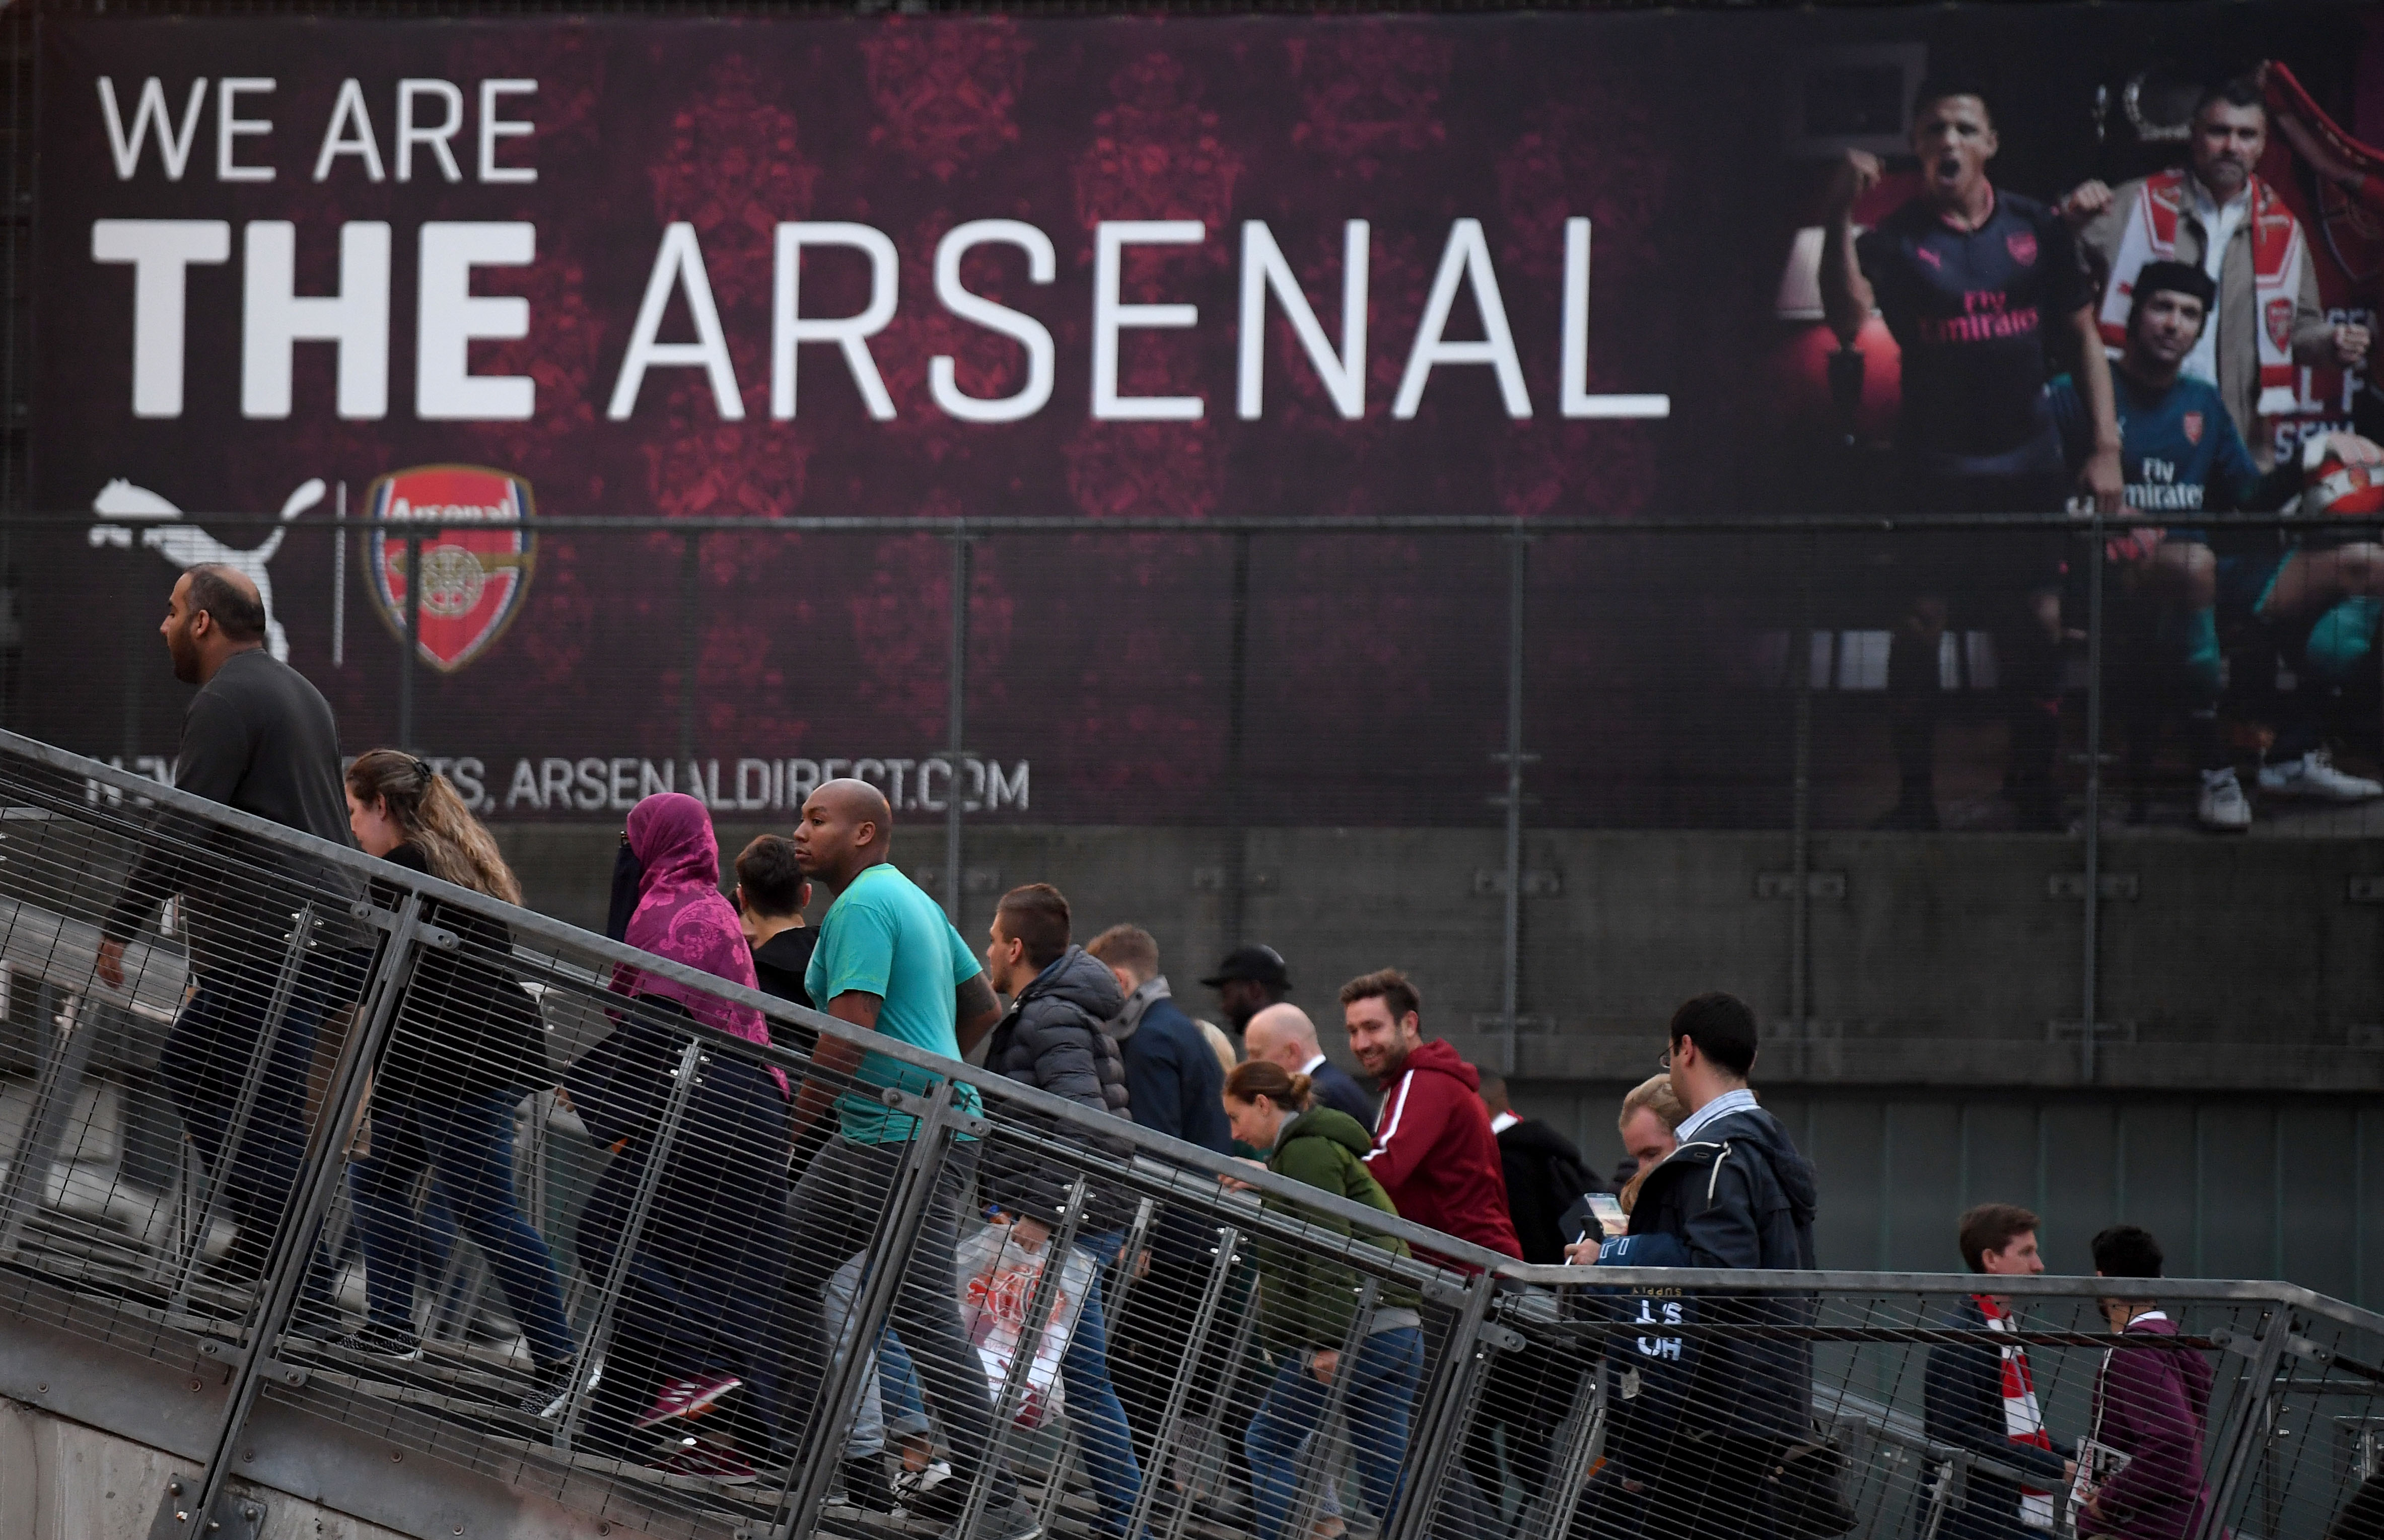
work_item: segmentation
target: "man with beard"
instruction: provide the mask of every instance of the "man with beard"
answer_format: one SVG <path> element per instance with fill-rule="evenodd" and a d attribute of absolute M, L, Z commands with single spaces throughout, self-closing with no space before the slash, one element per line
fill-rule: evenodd
<path fill-rule="evenodd" d="M 2254 173 L 2267 145 L 2267 116 L 2260 83 L 2242 76 L 2204 91 L 2191 119 L 2190 165 L 2111 188 L 2099 181 L 2084 182 L 2061 201 L 2059 211 L 2106 274 L 2098 317 L 2103 339 L 2115 356 L 2124 348 L 2138 273 L 2149 262 L 2178 261 L 2199 267 L 2217 288 L 2204 333 L 2181 367 L 2184 376 L 2216 385 L 2232 420 L 2264 471 L 2280 457 L 2275 418 L 2294 410 L 2297 365 L 2359 366 L 2371 342 L 2365 327 L 2327 320 L 2304 232 L 2275 190 Z"/>
<path fill-rule="evenodd" d="M 327 892 L 345 880 L 320 869 L 292 870 L 287 858 L 256 841 L 214 836 L 169 815 L 143 851 L 105 925 L 95 972 L 112 988 L 123 984 L 125 948 L 168 896 L 180 896 L 197 987 L 164 1046 L 158 1074 L 197 1150 L 218 1182 L 240 1234 L 220 1272 L 228 1282 L 246 1282 L 262 1273 L 303 1162 L 306 1139 L 306 1089 L 317 1029 L 336 987 L 333 945 L 317 945 L 299 973 L 268 1049 L 262 1039 L 292 914 L 309 903 L 331 927 L 317 941 L 345 938 L 346 914 L 327 915 Z M 181 789 L 344 846 L 352 846 L 336 725 L 329 706 L 309 681 L 266 649 L 267 612 L 254 582 L 230 566 L 202 563 L 176 582 L 161 628 L 178 680 L 200 687 L 188 706 L 173 783 Z M 230 1134 L 249 1063 L 260 1050 L 268 1054 L 243 1133 L 234 1145 Z"/>
<path fill-rule="evenodd" d="M 1851 212 L 1882 175 L 1876 156 L 1849 150 L 1833 183 L 1819 279 L 1829 324 L 1847 347 L 1876 307 L 1902 349 L 1902 402 L 1897 441 L 1901 512 L 2010 513 L 2059 510 L 2071 484 L 2046 392 L 2053 362 L 2068 362 L 2095 428 L 2093 448 L 2078 480 L 2105 513 L 2120 508 L 2119 438 L 2089 280 L 2067 226 L 2043 204 L 1994 188 L 1985 172 L 1999 145 L 1986 100 L 1974 85 L 1931 80 L 1916 95 L 1910 143 L 1922 169 L 1924 190 L 1857 240 Z M 1938 826 L 1933 781 L 1940 651 L 1953 601 L 1974 594 L 1990 606 L 2011 715 L 2009 789 L 2023 827 L 2057 828 L 2061 820 L 2052 770 L 2058 740 L 2059 542 L 2006 534 L 1988 540 L 1906 536 L 1893 546 L 1912 596 L 1892 636 L 1888 681 L 1893 738 L 1902 788 L 1888 826 L 1925 829 Z"/>

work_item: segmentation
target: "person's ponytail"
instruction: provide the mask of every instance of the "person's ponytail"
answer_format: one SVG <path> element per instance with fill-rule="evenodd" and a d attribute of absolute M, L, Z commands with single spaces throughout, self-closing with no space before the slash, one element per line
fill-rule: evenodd
<path fill-rule="evenodd" d="M 1236 1065 L 1227 1078 L 1223 1093 L 1237 1101 L 1248 1103 L 1262 1096 L 1287 1113 L 1304 1111 L 1309 1107 L 1312 1083 L 1307 1074 L 1294 1074 L 1270 1060 L 1250 1059 Z"/>
<path fill-rule="evenodd" d="M 397 750 L 376 749 L 357 757 L 347 769 L 347 788 L 361 804 L 382 803 L 390 818 L 422 854 L 426 866 L 433 876 L 511 903 L 521 902 L 521 888 L 492 838 L 449 780 L 418 757 Z"/>

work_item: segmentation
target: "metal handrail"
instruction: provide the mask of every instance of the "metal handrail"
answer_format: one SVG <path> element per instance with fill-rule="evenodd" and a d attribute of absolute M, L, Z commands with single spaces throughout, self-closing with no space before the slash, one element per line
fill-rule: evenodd
<path fill-rule="evenodd" d="M 781 1022 L 974 1087 L 982 1095 L 1136 1147 L 1169 1163 L 1242 1182 L 1308 1208 L 1403 1240 L 1475 1270 L 1496 1269 L 1513 1261 L 1504 1255 L 1133 1124 L 1093 1112 L 1062 1098 L 954 1059 L 948 1059 L 848 1023 L 433 876 L 398 867 L 365 853 L 16 733 L 0 729 L 0 753 L 26 759 L 292 851 L 358 876 L 506 925 L 518 940 L 529 937 L 700 989 Z M 799 1074 L 810 1073 L 812 1062 L 779 1045 L 752 1043 L 691 1020 L 672 1025 L 721 1051 L 735 1053 Z"/>

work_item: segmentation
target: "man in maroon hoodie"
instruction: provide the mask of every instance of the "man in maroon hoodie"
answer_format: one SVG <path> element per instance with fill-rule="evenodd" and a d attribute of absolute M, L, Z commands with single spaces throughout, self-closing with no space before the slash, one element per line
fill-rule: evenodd
<path fill-rule="evenodd" d="M 2182 1540 L 2198 1533 L 2207 1498 L 2202 1453 L 2214 1378 L 2212 1368 L 2200 1352 L 2122 1345 L 2108 1351 L 2095 1382 L 2090 1441 L 2124 1458 L 2126 1462 L 2102 1481 L 2076 1519 L 2079 1534 L 2140 1540 Z M 2098 1276 L 2149 1280 L 2162 1276 L 2163 1254 L 2154 1237 L 2138 1226 L 2119 1224 L 2099 1233 L 2091 1245 Z M 2177 1335 L 2177 1327 L 2152 1298 L 2111 1298 L 2099 1301 L 2115 1333 L 2124 1339 Z M 2088 1462 L 2089 1447 L 2080 1445 L 2080 1464 Z"/>
<path fill-rule="evenodd" d="M 1420 993 L 1397 969 L 1385 969 L 1352 979 L 1339 991 L 1352 1052 L 1383 1092 L 1373 1148 L 1364 1160 L 1403 1217 L 1519 1260 L 1522 1253 L 1509 1213 L 1502 1160 L 1487 1112 L 1478 1095 L 1480 1074 L 1443 1040 L 1423 1041 L 1420 1030 Z"/>

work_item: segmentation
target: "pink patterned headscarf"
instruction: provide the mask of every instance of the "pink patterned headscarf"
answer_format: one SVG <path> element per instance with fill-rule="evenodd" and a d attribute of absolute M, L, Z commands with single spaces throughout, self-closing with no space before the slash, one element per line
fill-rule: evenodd
<path fill-rule="evenodd" d="M 735 911 L 718 889 L 720 852 L 704 804 L 685 794 L 663 793 L 641 800 L 627 815 L 628 846 L 642 867 L 638 904 L 625 935 L 626 944 L 748 987 L 757 987 L 754 967 Z M 616 966 L 610 987 L 615 993 L 663 997 L 684 1004 L 700 1023 L 748 1041 L 765 1045 L 771 1041 L 766 1021 L 757 1010 L 729 1002 L 701 989 L 625 964 Z M 771 1071 L 784 1095 L 791 1089 L 786 1073 L 773 1065 Z"/>

